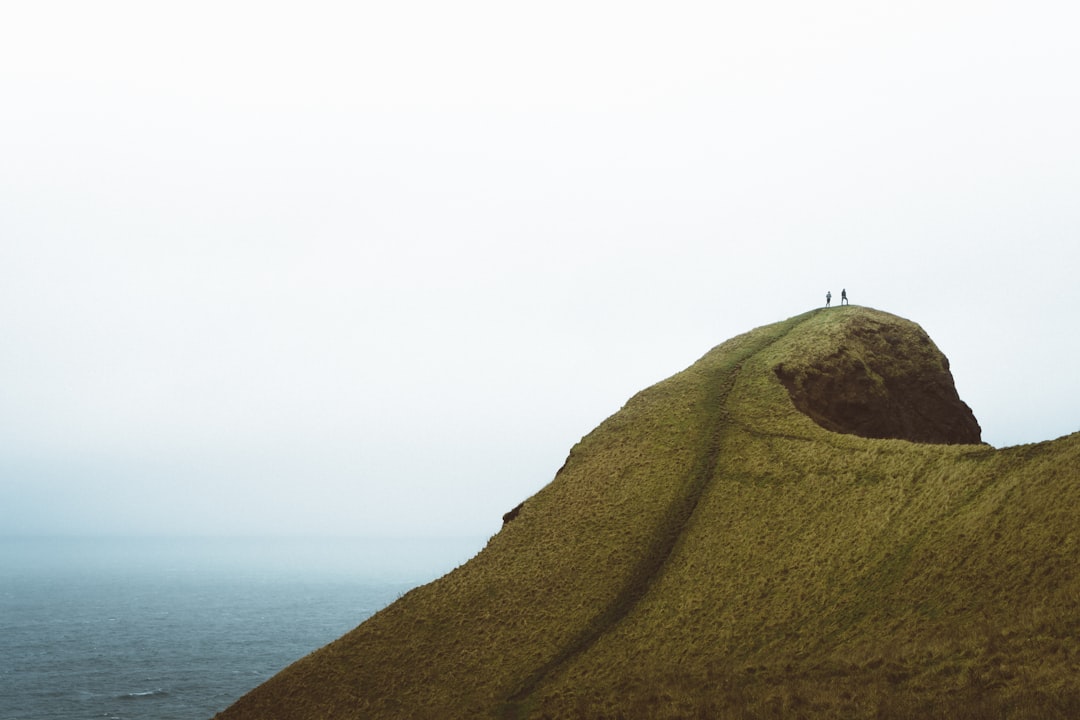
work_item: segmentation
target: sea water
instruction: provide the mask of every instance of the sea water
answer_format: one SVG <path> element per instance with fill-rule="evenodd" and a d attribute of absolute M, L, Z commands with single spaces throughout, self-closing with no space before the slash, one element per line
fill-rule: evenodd
<path fill-rule="evenodd" d="M 463 563 L 482 548 L 482 538 L 424 540 L 320 539 L 64 539 L 0 539 L 0 720 L 206 720 L 286 666 L 340 636 L 412 588 L 429 581 Z"/>

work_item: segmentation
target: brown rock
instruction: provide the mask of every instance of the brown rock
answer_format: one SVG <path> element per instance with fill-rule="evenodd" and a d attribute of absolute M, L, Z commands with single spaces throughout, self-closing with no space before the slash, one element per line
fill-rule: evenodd
<path fill-rule="evenodd" d="M 937 444 L 976 444 L 981 442 L 981 429 L 970 408 L 959 398 L 947 359 L 918 324 L 884 313 L 860 309 L 833 326 L 834 336 L 820 346 L 827 351 L 776 366 L 775 372 L 788 391 L 795 406 L 821 426 L 832 431 L 870 438 L 890 438 Z"/>

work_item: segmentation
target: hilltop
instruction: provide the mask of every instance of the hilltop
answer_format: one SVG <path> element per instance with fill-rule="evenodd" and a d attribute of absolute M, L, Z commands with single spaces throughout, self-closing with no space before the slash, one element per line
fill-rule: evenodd
<path fill-rule="evenodd" d="M 223 720 L 345 718 L 457 718 L 1080 717 L 1080 537 L 1075 530 L 1080 497 L 1080 433 L 1049 442 L 998 450 L 981 443 L 977 420 L 956 393 L 947 360 L 917 324 L 868 308 L 847 306 L 808 313 L 740 335 L 716 347 L 687 369 L 637 394 L 574 447 L 552 482 L 521 504 L 475 558 L 438 580 L 413 590 L 341 638 L 289 667 L 218 716 Z"/>

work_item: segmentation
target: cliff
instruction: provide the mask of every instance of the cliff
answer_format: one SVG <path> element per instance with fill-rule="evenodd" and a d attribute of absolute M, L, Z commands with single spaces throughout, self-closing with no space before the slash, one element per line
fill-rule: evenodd
<path fill-rule="evenodd" d="M 220 719 L 653 717 L 1070 717 L 1080 715 L 1080 577 L 1076 508 L 1080 507 L 1080 433 L 1051 442 L 998 450 L 979 443 L 979 424 L 954 389 L 948 362 L 917 324 L 869 308 L 847 307 L 815 311 L 741 335 L 716 347 L 689 368 L 639 393 L 576 445 L 551 483 L 521 504 L 478 556 L 435 582 L 415 589 L 341 638 L 289 667 L 221 714 Z"/>

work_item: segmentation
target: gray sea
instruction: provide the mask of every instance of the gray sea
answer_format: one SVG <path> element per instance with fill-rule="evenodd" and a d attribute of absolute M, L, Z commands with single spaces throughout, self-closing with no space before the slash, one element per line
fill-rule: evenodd
<path fill-rule="evenodd" d="M 443 575 L 481 550 L 484 538 L 404 540 L 340 539 L 204 539 L 53 538 L 49 539 L 0 539 L 0 720 L 206 720 L 292 662 L 335 639 L 412 588 Z"/>

